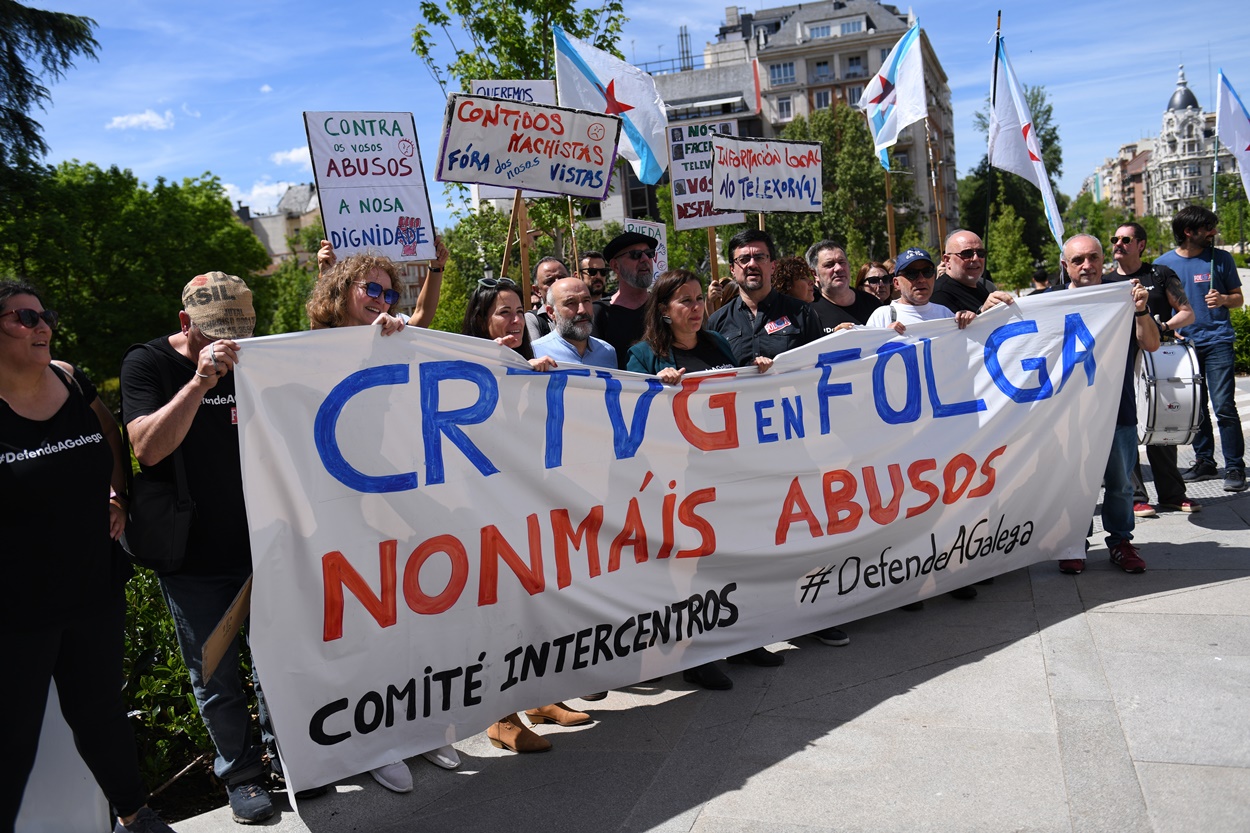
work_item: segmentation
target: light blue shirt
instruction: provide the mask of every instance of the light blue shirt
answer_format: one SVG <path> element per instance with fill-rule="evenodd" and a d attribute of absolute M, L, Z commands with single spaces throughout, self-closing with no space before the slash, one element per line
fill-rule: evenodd
<path fill-rule="evenodd" d="M 618 363 L 616 349 L 606 342 L 593 336 L 588 337 L 588 346 L 585 355 L 579 354 L 578 349 L 560 336 L 557 331 L 552 332 L 532 342 L 532 348 L 536 357 L 548 356 L 559 363 L 593 366 L 613 370 L 618 370 Z"/>

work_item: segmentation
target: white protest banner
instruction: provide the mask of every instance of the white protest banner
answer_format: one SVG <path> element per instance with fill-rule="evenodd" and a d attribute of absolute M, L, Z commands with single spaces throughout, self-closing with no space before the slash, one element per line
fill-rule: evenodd
<path fill-rule="evenodd" d="M 477 96 L 497 98 L 520 102 L 553 105 L 557 105 L 555 82 L 551 80 L 471 80 L 470 87 L 473 94 Z M 484 185 L 478 185 L 478 199 L 512 199 L 516 189 Z M 534 191 L 524 191 L 523 198 L 539 198 L 550 197 L 550 194 Z"/>
<path fill-rule="evenodd" d="M 653 274 L 657 276 L 668 270 L 667 249 L 667 228 L 666 224 L 642 220 L 627 218 L 623 222 L 623 232 L 635 232 L 648 235 L 657 239 L 658 243 L 654 260 L 654 267 Z"/>
<path fill-rule="evenodd" d="M 674 226 L 677 231 L 712 226 L 742 223 L 746 220 L 741 213 L 716 213 L 712 207 L 712 147 L 711 135 L 715 132 L 730 136 L 736 135 L 737 123 L 731 121 L 718 124 L 669 125 L 671 194 L 673 206 Z"/>
<path fill-rule="evenodd" d="M 494 98 L 454 94 L 448 98 L 437 175 L 439 181 L 483 184 L 604 200 L 612 183 L 612 172 L 621 125 L 618 117 L 544 105 L 522 103 Z"/>
<path fill-rule="evenodd" d="M 823 204 L 822 147 L 819 142 L 784 142 L 779 140 L 735 138 L 713 133 L 712 202 L 714 210 L 763 212 L 819 213 Z"/>
<path fill-rule="evenodd" d="M 340 258 L 369 249 L 397 261 L 432 260 L 435 256 L 434 231 L 430 204 L 412 114 L 381 112 L 305 112 L 304 117 L 325 231 Z"/>
<path fill-rule="evenodd" d="M 906 335 L 857 327 L 781 355 L 767 375 L 748 369 L 689 375 L 675 388 L 638 374 L 574 367 L 539 374 L 515 353 L 490 341 L 412 328 L 385 338 L 375 328 L 353 327 L 248 340 L 236 372 L 243 477 L 255 570 L 250 638 L 294 790 L 328 782 L 474 734 L 513 711 L 636 682 L 884 611 L 1041 560 L 1080 557 L 1107 459 L 1132 325 L 1129 287 L 1113 285 L 1037 295 L 987 312 L 961 332 L 949 319 L 910 326 Z"/>

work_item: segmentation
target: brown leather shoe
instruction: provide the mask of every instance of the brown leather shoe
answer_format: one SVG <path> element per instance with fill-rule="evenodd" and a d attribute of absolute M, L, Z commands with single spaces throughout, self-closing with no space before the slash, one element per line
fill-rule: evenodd
<path fill-rule="evenodd" d="M 523 724 L 514 712 L 487 728 L 487 736 L 492 745 L 497 748 L 505 748 L 518 753 L 544 752 L 551 749 L 551 744 Z"/>
<path fill-rule="evenodd" d="M 591 721 L 590 715 L 569 709 L 562 701 L 557 703 L 526 711 L 526 715 L 533 724 L 540 724 L 549 722 L 564 726 L 574 726 L 584 724 Z"/>

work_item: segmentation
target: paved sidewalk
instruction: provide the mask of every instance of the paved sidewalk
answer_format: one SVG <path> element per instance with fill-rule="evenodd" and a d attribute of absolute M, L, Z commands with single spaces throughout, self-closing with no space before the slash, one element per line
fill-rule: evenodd
<path fill-rule="evenodd" d="M 338 783 L 333 794 L 282 811 L 267 827 L 284 833 L 358 831 L 672 831 L 780 833 L 831 831 L 1250 831 L 1250 492 L 1231 495 L 1216 480 L 1192 485 L 1189 494 L 1206 505 L 1198 514 L 1169 513 L 1137 522 L 1137 542 L 1150 569 L 1142 575 L 1126 575 L 1110 565 L 1100 535 L 1093 537 L 1088 570 L 1078 578 L 1060 574 L 1052 561 L 1000 576 L 972 602 L 938 596 L 917 613 L 894 611 L 850 624 L 851 646 L 831 649 L 807 637 L 781 644 L 787 663 L 778 669 L 728 666 L 736 686 L 729 692 L 694 691 L 677 676 L 615 692 L 599 703 L 570 702 L 598 718 L 592 726 L 539 729 L 555 746 L 548 754 L 520 756 L 491 747 L 483 734 L 458 744 L 463 769 L 446 773 L 418 758 L 409 761 L 417 787 L 411 795 L 390 794 L 366 776 Z M 223 833 L 240 831 L 226 808 L 177 824 L 180 833 Z M 1238 379 L 1240 413 L 1250 422 L 1250 380 Z M 1192 461 L 1192 451 L 1182 448 L 1182 469 Z"/>

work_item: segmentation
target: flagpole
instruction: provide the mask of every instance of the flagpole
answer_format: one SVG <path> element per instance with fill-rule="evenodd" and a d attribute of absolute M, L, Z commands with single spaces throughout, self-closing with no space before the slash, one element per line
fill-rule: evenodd
<path fill-rule="evenodd" d="M 991 88 L 991 110 L 990 117 L 992 120 L 996 104 L 996 94 L 999 51 L 999 41 L 1001 37 L 1001 10 L 999 10 L 997 16 Z M 988 173 L 986 219 L 983 240 L 988 249 L 989 230 L 992 211 L 994 183 L 993 171 L 994 167 L 989 161 L 988 150 L 987 153 L 987 175 Z"/>
<path fill-rule="evenodd" d="M 886 214 L 887 221 L 888 243 L 891 260 L 896 257 L 897 252 L 894 209 L 892 199 L 892 188 L 891 177 L 889 168 L 885 167 Z M 872 128 L 871 118 L 866 108 L 863 112 L 870 139 L 875 135 Z"/>
<path fill-rule="evenodd" d="M 1218 213 L 1217 203 L 1218 195 L 1218 157 L 1219 141 L 1218 128 L 1214 137 L 1212 183 L 1212 213 Z"/>
<path fill-rule="evenodd" d="M 926 137 L 926 147 L 929 165 L 931 192 L 938 236 L 938 243 L 944 245 L 945 231 L 945 225 L 939 209 L 939 203 L 935 152 L 932 141 L 932 136 L 927 115 L 923 121 Z"/>

